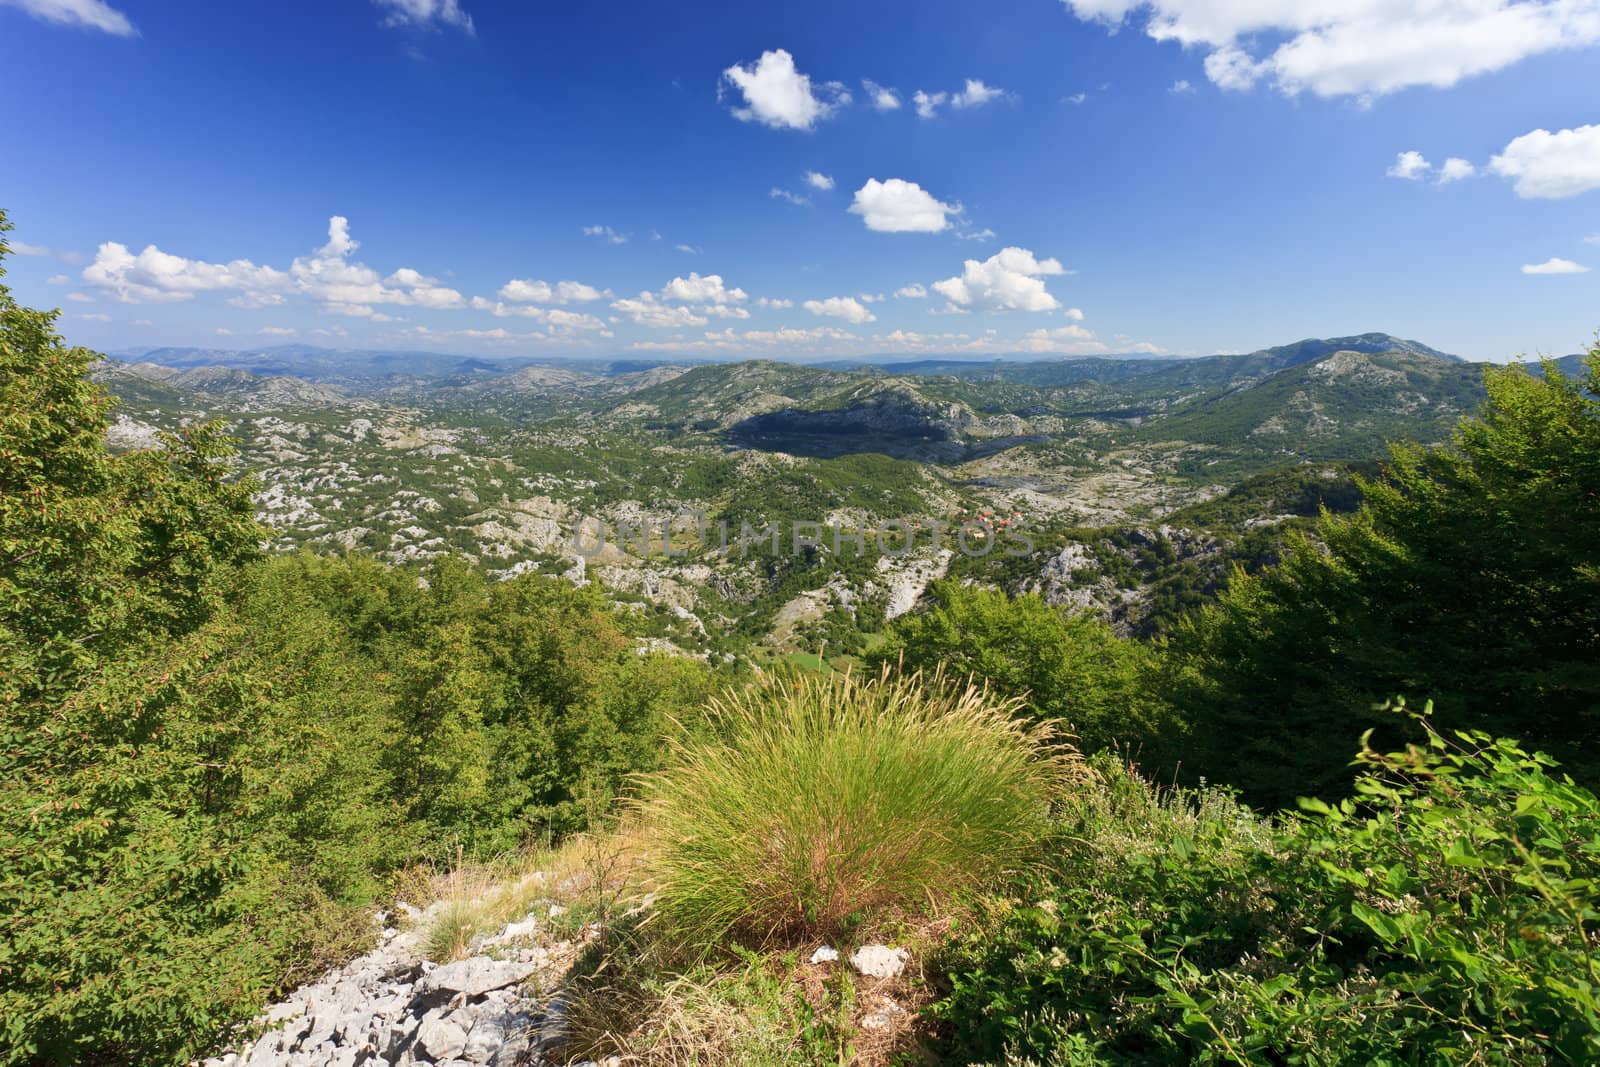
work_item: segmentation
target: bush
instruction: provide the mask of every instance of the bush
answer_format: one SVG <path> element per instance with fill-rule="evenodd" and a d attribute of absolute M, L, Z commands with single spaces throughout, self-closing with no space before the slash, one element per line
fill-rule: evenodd
<path fill-rule="evenodd" d="M 1507 741 L 1467 732 L 1447 741 L 1423 719 L 1427 744 L 1389 755 L 1364 750 L 1357 800 L 1334 806 L 1308 800 L 1306 815 L 1269 824 L 1216 791 L 1160 793 L 1127 771 L 1102 763 L 1095 793 L 1069 817 L 1053 885 L 1037 887 L 1026 904 L 1007 904 L 959 943 L 946 961 L 952 990 L 937 1011 L 949 1024 L 956 1062 L 993 1062 L 1010 1056 L 1054 1063 L 1600 1063 L 1600 886 L 1600 800 Z"/>
<path fill-rule="evenodd" d="M 1409 693 L 1435 700 L 1443 724 L 1510 737 L 1553 754 L 1586 786 L 1600 780 L 1600 482 L 1600 349 L 1596 345 L 1573 380 L 1549 362 L 1538 376 L 1519 366 L 1487 370 L 1488 401 L 1479 414 L 1463 421 L 1445 449 L 1394 448 L 1382 480 L 1360 482 L 1366 503 L 1356 516 L 1323 518 L 1313 538 L 1295 537 L 1280 564 L 1252 577 L 1237 572 L 1217 602 L 1177 628 L 1167 658 L 1169 699 L 1194 725 L 1182 769 L 1239 787 L 1252 802 L 1273 807 L 1291 805 L 1298 794 L 1343 792 L 1352 778 L 1344 755 L 1345 741 L 1371 725 L 1384 731 L 1384 747 L 1415 739 L 1369 711 L 1371 696 Z"/>
<path fill-rule="evenodd" d="M 894 677 L 887 672 L 865 680 L 848 676 L 769 679 L 713 702 L 708 712 L 716 742 L 679 745 L 674 766 L 644 780 L 642 805 L 661 845 L 650 863 L 664 920 L 687 948 L 717 946 L 730 939 L 757 945 L 839 935 L 855 922 L 890 912 L 921 913 L 1028 861 L 1049 828 L 1049 809 L 1079 765 L 1075 752 L 1060 743 L 1051 724 L 1028 725 L 1016 718 L 1019 702 L 998 700 L 980 688 L 946 688 L 942 675 Z"/>
<path fill-rule="evenodd" d="M 1114 744 L 1133 745 L 1160 735 L 1161 710 L 1143 682 L 1152 661 L 1147 646 L 1117 637 L 1109 626 L 1092 616 L 1052 606 L 1036 594 L 1015 596 L 944 580 L 929 586 L 927 610 L 897 618 L 890 628 L 887 642 L 872 651 L 867 660 L 874 665 L 899 664 L 909 670 L 931 670 L 942 664 L 952 675 L 970 675 L 1004 695 L 1021 697 L 1034 717 L 1066 722 L 1086 753 Z"/>

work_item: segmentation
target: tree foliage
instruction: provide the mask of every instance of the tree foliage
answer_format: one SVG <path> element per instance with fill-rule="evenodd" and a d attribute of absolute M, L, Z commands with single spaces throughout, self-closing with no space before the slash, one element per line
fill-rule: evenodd
<path fill-rule="evenodd" d="M 1036 718 L 1063 720 L 1088 752 L 1116 743 L 1137 743 L 1155 736 L 1158 714 L 1143 693 L 1143 680 L 1150 663 L 1146 647 L 1117 637 L 1106 624 L 1088 615 L 1054 607 L 1035 594 L 1010 597 L 1005 593 L 945 580 L 929 586 L 926 609 L 895 620 L 886 642 L 869 655 L 870 665 L 901 664 L 906 670 L 932 672 L 941 666 L 954 677 L 971 675 L 1004 695 L 1025 697 L 1028 712 Z"/>
<path fill-rule="evenodd" d="M 1236 574 L 1217 602 L 1175 635 L 1168 658 L 1171 700 L 1192 723 L 1187 768 L 1241 786 L 1252 800 L 1281 806 L 1306 793 L 1335 789 L 1350 776 L 1337 739 L 1366 726 L 1392 727 L 1370 710 L 1374 700 L 1405 691 L 1433 698 L 1441 723 L 1515 737 L 1558 756 L 1582 781 L 1594 782 L 1600 770 L 1594 739 L 1600 726 L 1600 398 L 1599 346 L 1589 355 L 1582 380 L 1568 380 L 1549 362 L 1538 376 L 1519 366 L 1488 370 L 1488 402 L 1479 415 L 1464 421 L 1446 449 L 1395 448 L 1384 477 L 1363 484 L 1366 506 L 1351 518 L 1324 517 L 1313 536 L 1299 538 L 1279 566 L 1253 576 Z"/>

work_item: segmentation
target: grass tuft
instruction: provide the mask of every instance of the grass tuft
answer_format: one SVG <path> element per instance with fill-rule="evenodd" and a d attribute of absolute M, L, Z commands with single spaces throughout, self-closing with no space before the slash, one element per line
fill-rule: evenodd
<path fill-rule="evenodd" d="M 933 915 L 951 901 L 1028 862 L 1050 830 L 1051 804 L 1084 772 L 1082 760 L 1049 723 L 1028 722 L 1019 713 L 1020 701 L 998 699 L 981 687 L 952 685 L 941 675 L 894 675 L 887 671 L 864 679 L 848 675 L 769 678 L 713 702 L 708 709 L 716 743 L 679 743 L 669 769 L 643 778 L 640 805 L 657 843 L 646 863 L 661 921 L 685 950 L 709 954 L 732 942 L 762 947 L 846 935 L 862 923 L 896 915 Z"/>

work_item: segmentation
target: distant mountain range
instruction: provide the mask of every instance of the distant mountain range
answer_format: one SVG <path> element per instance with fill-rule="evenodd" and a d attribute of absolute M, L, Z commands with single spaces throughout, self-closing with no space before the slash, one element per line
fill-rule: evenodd
<path fill-rule="evenodd" d="M 196 347 L 145 347 L 120 350 L 111 355 L 124 362 L 144 362 L 181 370 L 203 367 L 229 367 L 269 376 L 284 376 L 361 388 L 453 380 L 470 381 L 511 375 L 530 368 L 544 368 L 600 378 L 634 374 L 664 366 L 726 365 L 729 361 L 692 357 L 652 359 L 599 359 L 524 357 L 487 357 L 400 350 L 343 349 L 293 344 L 246 350 Z M 1211 360 L 1246 373 L 1289 366 L 1339 350 L 1363 352 L 1406 351 L 1448 360 L 1459 359 L 1422 344 L 1378 332 L 1348 337 L 1306 340 L 1245 355 L 1179 357 L 1133 354 L 1039 360 L 1023 354 L 988 360 L 949 358 L 908 359 L 891 355 L 848 360 L 796 360 L 799 364 L 832 371 L 924 377 L 949 375 L 980 380 L 993 378 L 1037 385 L 1065 384 L 1073 381 L 1139 375 L 1175 364 L 1196 364 Z"/>

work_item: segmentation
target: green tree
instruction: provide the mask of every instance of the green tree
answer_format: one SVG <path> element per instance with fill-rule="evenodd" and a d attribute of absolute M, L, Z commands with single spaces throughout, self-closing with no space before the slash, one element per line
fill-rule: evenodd
<path fill-rule="evenodd" d="M 1091 616 L 1051 606 L 1035 593 L 1010 598 L 1004 593 L 944 580 L 928 587 L 928 609 L 898 618 L 888 630 L 888 640 L 868 655 L 869 666 L 898 662 L 907 670 L 931 672 L 941 664 L 953 675 L 972 675 L 1006 696 L 1026 696 L 1029 710 L 1040 718 L 1059 718 L 1070 725 L 1086 752 L 1117 743 L 1136 744 L 1156 735 L 1160 711 L 1142 683 L 1150 659 L 1144 645 L 1118 638 L 1107 625 Z"/>
<path fill-rule="evenodd" d="M 1368 726 L 1393 729 L 1370 705 L 1398 692 L 1431 697 L 1444 726 L 1485 730 L 1551 752 L 1582 781 L 1600 778 L 1600 569 L 1600 367 L 1599 345 L 1587 356 L 1583 378 L 1568 381 L 1551 362 L 1538 375 L 1519 365 L 1487 371 L 1488 400 L 1480 415 L 1464 420 L 1447 448 L 1395 447 L 1384 477 L 1364 484 L 1365 508 L 1350 518 L 1323 517 L 1313 536 L 1297 538 L 1280 565 L 1252 577 L 1236 572 L 1218 602 L 1179 629 L 1169 647 L 1170 699 L 1192 725 L 1187 769 L 1242 787 L 1254 802 L 1284 806 L 1302 794 L 1335 792 L 1351 775 L 1339 740 Z"/>

